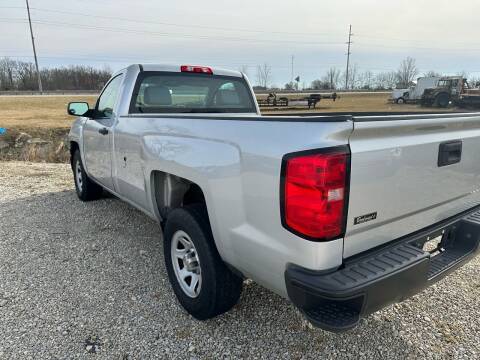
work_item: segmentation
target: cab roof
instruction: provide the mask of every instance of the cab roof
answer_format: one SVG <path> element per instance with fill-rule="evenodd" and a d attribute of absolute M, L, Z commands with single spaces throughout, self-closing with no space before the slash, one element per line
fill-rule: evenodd
<path fill-rule="evenodd" d="M 172 72 L 176 72 L 181 73 L 181 67 L 185 65 L 194 66 L 207 67 L 213 70 L 213 75 L 217 75 L 239 77 L 243 77 L 242 73 L 238 71 L 225 69 L 201 64 L 197 64 L 193 63 L 194 64 L 134 64 L 129 67 L 140 67 L 141 71 L 155 71 Z"/>

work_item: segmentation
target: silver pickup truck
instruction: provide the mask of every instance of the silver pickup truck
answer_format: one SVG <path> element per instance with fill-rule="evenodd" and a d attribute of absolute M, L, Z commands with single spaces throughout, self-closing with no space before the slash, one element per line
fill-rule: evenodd
<path fill-rule="evenodd" d="M 360 319 L 392 303 L 402 301 L 434 283 L 471 259 L 479 249 L 480 233 L 480 113 L 407 115 L 363 114 L 312 116 L 261 116 L 253 92 L 245 75 L 239 72 L 200 66 L 132 65 L 115 74 L 105 87 L 92 110 L 87 103 L 69 103 L 68 114 L 78 116 L 70 131 L 71 161 L 78 197 L 84 201 L 98 199 L 104 190 L 129 203 L 162 224 L 165 262 L 172 287 L 182 306 L 197 319 L 208 319 L 227 311 L 238 302 L 244 279 L 249 278 L 293 302 L 311 323 L 328 331 L 342 331 L 354 327 Z"/>

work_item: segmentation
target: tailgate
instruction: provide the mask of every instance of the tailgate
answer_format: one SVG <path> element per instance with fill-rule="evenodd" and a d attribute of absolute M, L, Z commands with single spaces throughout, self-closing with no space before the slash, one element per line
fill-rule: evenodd
<path fill-rule="evenodd" d="M 406 235 L 446 219 L 480 204 L 480 114 L 450 114 L 442 115 L 359 117 L 354 119 L 354 130 L 350 138 L 351 158 L 351 174 L 348 216 L 344 247 L 344 257 L 348 257 Z"/>

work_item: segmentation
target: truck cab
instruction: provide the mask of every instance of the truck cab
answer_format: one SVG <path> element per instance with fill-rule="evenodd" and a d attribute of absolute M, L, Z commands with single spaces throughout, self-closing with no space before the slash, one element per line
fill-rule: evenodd
<path fill-rule="evenodd" d="M 423 106 L 434 106 L 444 108 L 448 107 L 451 102 L 455 102 L 464 91 L 465 87 L 468 86 L 467 82 L 468 81 L 461 76 L 456 76 L 452 77 L 444 77 L 439 80 L 436 86 L 426 89 L 423 94 L 421 102 Z"/>

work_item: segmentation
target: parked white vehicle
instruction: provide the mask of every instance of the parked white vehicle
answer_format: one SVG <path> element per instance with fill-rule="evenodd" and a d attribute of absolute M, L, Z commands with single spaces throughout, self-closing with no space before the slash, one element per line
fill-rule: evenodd
<path fill-rule="evenodd" d="M 409 93 L 410 89 L 393 89 L 390 101 L 399 104 L 403 104 L 407 101 L 404 100 L 409 97 Z"/>
<path fill-rule="evenodd" d="M 441 77 L 419 77 L 417 81 L 416 85 L 411 87 L 407 89 L 395 89 L 392 91 L 391 100 L 398 104 L 412 103 L 416 103 L 421 100 L 423 94 L 426 89 L 436 87 Z"/>
<path fill-rule="evenodd" d="M 477 253 L 480 237 L 480 114 L 367 115 L 295 116 L 261 116 L 250 84 L 243 73 L 201 66 L 133 65 L 116 73 L 106 85 L 93 109 L 86 103 L 69 103 L 68 114 L 80 117 L 74 122 L 69 135 L 72 167 L 77 195 L 83 201 L 98 199 L 105 190 L 136 207 L 162 224 L 165 264 L 172 287 L 182 306 L 197 319 L 208 319 L 228 311 L 239 301 L 244 278 L 249 278 L 293 302 L 314 325 L 330 331 L 341 331 L 354 327 L 360 319 L 392 303 L 401 301 L 431 285 L 471 259 Z"/>

